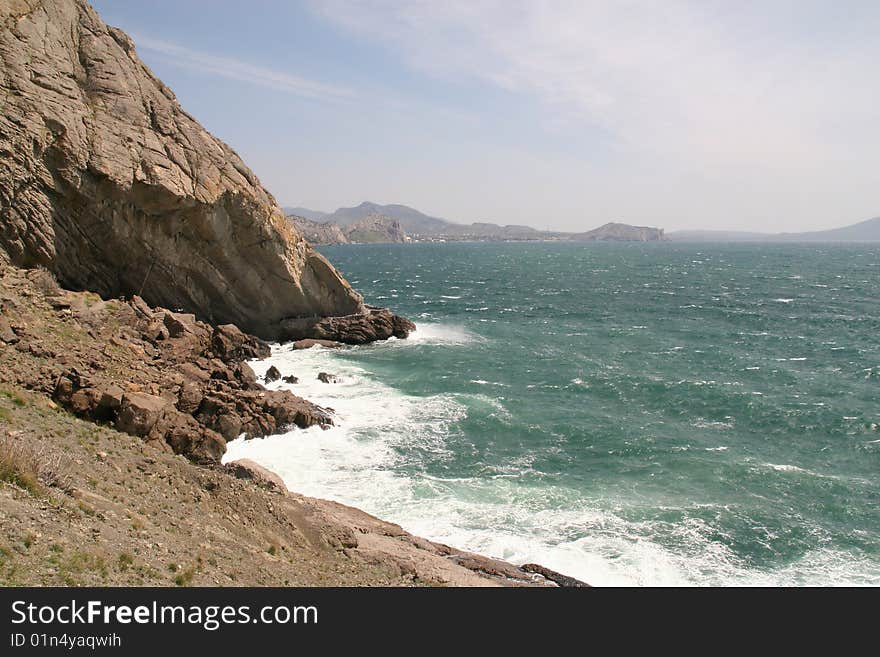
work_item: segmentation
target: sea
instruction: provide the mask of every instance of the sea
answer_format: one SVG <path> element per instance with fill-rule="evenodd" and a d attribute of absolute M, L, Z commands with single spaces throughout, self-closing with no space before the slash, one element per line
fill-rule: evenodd
<path fill-rule="evenodd" d="M 598 586 L 812 586 L 880 585 L 880 245 L 811 244 L 547 243 L 348 245 L 320 249 L 371 304 L 387 306 L 418 324 L 410 338 L 339 349 L 293 350 L 290 345 L 274 344 L 271 358 L 251 364 L 260 376 L 272 365 L 299 378 L 297 384 L 272 383 L 334 410 L 335 425 L 229 444 L 225 461 L 248 457 L 279 473 L 292 491 L 353 505 L 426 538 L 516 563 L 535 562 Z M 320 383 L 318 372 L 336 374 L 339 383 Z"/>

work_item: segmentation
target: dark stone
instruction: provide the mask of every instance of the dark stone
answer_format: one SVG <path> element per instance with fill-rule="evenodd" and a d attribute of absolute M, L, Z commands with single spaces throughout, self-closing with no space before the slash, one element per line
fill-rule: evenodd
<path fill-rule="evenodd" d="M 317 377 L 317 379 L 325 383 L 338 383 L 339 379 L 335 375 L 324 372 L 320 372 Z"/>
<path fill-rule="evenodd" d="M 270 383 L 279 380 L 282 376 L 280 371 L 275 366 L 271 366 L 267 371 L 265 375 L 264 380 L 266 383 Z"/>
<path fill-rule="evenodd" d="M 281 323 L 286 338 L 298 341 L 309 338 L 352 344 L 363 344 L 392 337 L 404 339 L 416 328 L 414 323 L 407 319 L 393 314 L 389 309 L 366 306 L 365 312 L 349 315 L 336 317 L 288 319 Z"/>
<path fill-rule="evenodd" d="M 291 384 L 295 384 L 299 381 L 298 377 L 291 375 L 287 376 L 282 377 L 282 381 L 285 383 Z"/>
<path fill-rule="evenodd" d="M 525 572 L 538 574 L 549 580 L 554 582 L 561 587 L 590 587 L 592 586 L 580 580 L 562 574 L 537 564 L 530 563 L 519 567 Z"/>

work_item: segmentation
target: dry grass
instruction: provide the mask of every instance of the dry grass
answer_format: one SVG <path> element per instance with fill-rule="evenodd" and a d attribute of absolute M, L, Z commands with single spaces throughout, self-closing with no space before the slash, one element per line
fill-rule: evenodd
<path fill-rule="evenodd" d="M 0 437 L 0 480 L 13 484 L 37 496 L 45 495 L 48 487 L 55 487 L 69 493 L 71 486 L 65 462 L 65 457 L 59 453 L 52 453 L 42 444 L 29 441 L 17 432 L 9 432 Z"/>

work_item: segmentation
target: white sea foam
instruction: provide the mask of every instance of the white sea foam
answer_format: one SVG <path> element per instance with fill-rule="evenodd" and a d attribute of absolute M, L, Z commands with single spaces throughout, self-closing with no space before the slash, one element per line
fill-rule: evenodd
<path fill-rule="evenodd" d="M 445 344 L 458 345 L 481 341 L 481 337 L 461 326 L 444 324 L 418 322 L 416 329 L 406 340 L 406 344 Z"/>
<path fill-rule="evenodd" d="M 523 485 L 522 478 L 532 472 L 531 456 L 515 459 L 485 476 L 442 477 L 420 473 L 417 460 L 425 450 L 440 458 L 451 458 L 448 441 L 451 430 L 467 413 L 461 396 L 442 394 L 425 397 L 408 396 L 383 383 L 347 356 L 348 349 L 335 350 L 318 347 L 299 351 L 276 345 L 270 358 L 251 364 L 259 376 L 273 364 L 284 373 L 299 376 L 300 384 L 272 383 L 269 388 L 288 388 L 318 404 L 335 409 L 335 426 L 325 431 L 316 427 L 258 440 L 230 442 L 224 461 L 248 457 L 276 471 L 293 491 L 349 504 L 401 525 L 408 531 L 461 548 L 505 559 L 515 563 L 536 562 L 597 585 L 677 585 L 880 584 L 880 571 L 873 560 L 854 567 L 852 554 L 822 550 L 808 553 L 798 562 L 776 571 L 757 571 L 745 564 L 717 537 L 717 531 L 695 515 L 698 509 L 683 509 L 682 521 L 636 520 L 621 517 L 615 510 L 621 502 L 586 499 L 578 492 L 558 485 Z M 459 328 L 439 325 L 420 325 L 421 340 L 444 345 L 462 344 L 478 338 Z M 316 380 L 320 370 L 342 376 L 342 383 L 326 384 Z M 468 401 L 490 404 L 503 412 L 503 406 L 493 397 L 473 394 Z M 667 536 L 673 548 L 659 543 L 657 536 Z M 765 464 L 787 472 L 796 466 Z M 387 346 L 399 349 L 404 341 Z M 725 445 L 709 451 L 724 451 Z"/>

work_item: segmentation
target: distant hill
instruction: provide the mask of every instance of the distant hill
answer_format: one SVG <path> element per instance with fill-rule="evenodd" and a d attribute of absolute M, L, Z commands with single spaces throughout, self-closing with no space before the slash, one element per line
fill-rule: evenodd
<path fill-rule="evenodd" d="M 669 239 L 675 241 L 706 242 L 865 242 L 880 241 L 880 216 L 858 223 L 840 228 L 818 231 L 795 233 L 762 233 L 731 231 L 716 231 L 708 230 L 686 231 L 675 231 L 668 234 Z"/>
<path fill-rule="evenodd" d="M 822 231 L 798 233 L 782 233 L 778 237 L 787 241 L 847 241 L 851 242 L 870 241 L 880 241 L 880 216 L 859 223 L 840 228 Z"/>
<path fill-rule="evenodd" d="M 335 212 L 327 213 L 301 208 L 285 208 L 289 213 L 315 222 L 338 225 L 350 241 L 403 241 L 407 237 L 413 241 L 485 241 L 598 240 L 647 241 L 664 239 L 663 229 L 629 226 L 625 224 L 613 223 L 585 233 L 570 233 L 538 230 L 525 225 L 501 225 L 485 222 L 464 224 L 428 215 L 408 206 L 397 204 L 382 205 L 366 201 L 354 207 L 339 208 Z M 359 238 L 352 238 L 350 229 L 371 217 L 382 217 L 398 223 L 397 230 L 392 226 L 366 228 Z M 322 233 L 323 229 L 304 224 L 303 233 L 310 229 L 322 240 L 331 239 L 331 235 Z M 340 243 L 337 241 L 318 241 L 314 243 Z M 389 231 L 384 239 L 378 240 L 384 231 Z M 398 229 L 405 238 L 401 239 L 396 233 Z"/>
<path fill-rule="evenodd" d="M 382 205 L 370 202 L 364 202 L 357 206 L 349 208 L 339 208 L 334 212 L 325 216 L 322 220 L 331 221 L 344 227 L 365 219 L 371 215 L 381 215 L 400 222 L 401 228 L 409 234 L 418 235 L 440 235 L 456 224 L 447 220 L 427 215 L 408 206 L 396 204 Z"/>
<path fill-rule="evenodd" d="M 407 240 L 406 235 L 398 220 L 377 213 L 373 213 L 347 227 L 345 234 L 349 242 L 360 243 L 401 243 Z"/>
<path fill-rule="evenodd" d="M 570 235 L 569 239 L 576 241 L 665 241 L 664 229 L 649 227 L 633 226 L 625 224 L 612 222 L 587 232 Z"/>

